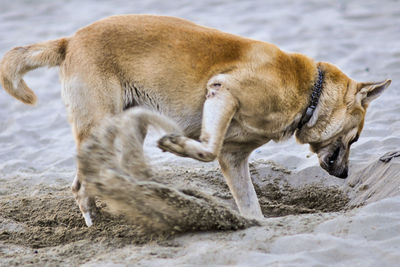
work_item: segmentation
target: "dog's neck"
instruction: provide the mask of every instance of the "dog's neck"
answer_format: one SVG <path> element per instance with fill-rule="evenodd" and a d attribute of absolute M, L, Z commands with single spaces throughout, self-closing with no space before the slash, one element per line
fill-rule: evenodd
<path fill-rule="evenodd" d="M 312 90 L 312 92 L 310 98 L 310 103 L 307 108 L 305 112 L 303 114 L 299 124 L 297 128 L 298 129 L 300 130 L 311 118 L 312 117 L 317 106 L 320 98 L 323 86 L 324 78 L 324 72 L 318 66 L 318 76 L 314 83 Z"/>

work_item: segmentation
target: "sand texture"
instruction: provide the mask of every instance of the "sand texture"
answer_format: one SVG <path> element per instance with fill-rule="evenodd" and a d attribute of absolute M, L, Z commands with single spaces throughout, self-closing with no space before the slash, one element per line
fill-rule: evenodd
<path fill-rule="evenodd" d="M 400 2 L 371 0 L 339 1 L 277 1 L 218 1 L 214 0 L 194 1 L 94 1 L 0 0 L 0 56 L 13 47 L 71 35 L 78 29 L 96 20 L 110 15 L 129 13 L 147 13 L 177 16 L 232 33 L 274 43 L 285 50 L 303 53 L 320 60 L 335 63 L 351 77 L 360 81 L 377 81 L 391 78 L 393 83 L 382 96 L 370 105 L 361 137 L 352 147 L 350 158 L 350 174 L 346 181 L 330 176 L 319 167 L 317 157 L 310 153 L 307 145 L 299 145 L 292 139 L 283 143 L 269 143 L 253 152 L 250 159 L 250 171 L 265 219 L 257 222 L 243 218 L 238 214 L 231 194 L 216 163 L 203 163 L 161 152 L 155 145 L 162 133 L 150 129 L 149 136 L 145 141 L 143 161 L 149 160 L 143 174 L 116 168 L 100 178 L 98 183 L 114 184 L 106 191 L 97 192 L 99 210 L 93 227 L 87 229 L 69 188 L 76 171 L 76 151 L 61 95 L 57 69 L 40 69 L 26 74 L 25 80 L 38 96 L 38 104 L 33 107 L 20 103 L 0 88 L 0 266 L 299 266 L 398 266 L 400 259 L 400 104 Z"/>

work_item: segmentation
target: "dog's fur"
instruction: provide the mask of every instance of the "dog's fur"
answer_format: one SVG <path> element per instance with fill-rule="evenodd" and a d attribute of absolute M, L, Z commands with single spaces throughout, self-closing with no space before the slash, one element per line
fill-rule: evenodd
<path fill-rule="evenodd" d="M 139 105 L 155 110 L 173 119 L 184 130 L 184 135 L 167 135 L 158 142 L 161 148 L 176 154 L 204 161 L 211 161 L 217 158 L 240 211 L 244 216 L 261 217 L 261 212 L 248 170 L 248 157 L 253 150 L 271 140 L 281 141 L 295 134 L 298 142 L 310 144 L 311 150 L 318 154 L 320 165 L 331 174 L 343 178 L 347 176 L 350 144 L 356 140 L 361 133 L 368 104 L 390 84 L 390 80 L 376 83 L 359 83 L 349 78 L 334 65 L 324 62 L 317 62 L 301 54 L 284 52 L 274 45 L 225 33 L 176 18 L 144 15 L 123 15 L 103 19 L 79 30 L 74 36 L 13 49 L 4 56 L 0 66 L 0 81 L 7 92 L 25 103 L 34 104 L 37 98 L 22 79 L 23 74 L 32 69 L 43 66 L 60 66 L 63 96 L 78 148 L 86 139 L 94 127 L 108 115 L 117 114 L 130 107 Z M 91 224 L 90 215 L 94 202 L 86 193 L 79 170 L 71 188 L 89 226 Z M 314 114 L 304 126 L 297 128 L 310 100 L 311 91 L 318 76 L 318 67 L 324 74 L 323 90 Z"/>

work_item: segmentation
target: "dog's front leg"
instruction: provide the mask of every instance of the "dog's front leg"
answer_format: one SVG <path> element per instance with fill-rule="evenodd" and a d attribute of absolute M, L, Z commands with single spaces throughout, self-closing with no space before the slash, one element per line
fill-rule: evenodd
<path fill-rule="evenodd" d="M 158 145 L 162 150 L 170 152 L 180 156 L 193 158 L 198 160 L 207 162 L 212 161 L 217 157 L 221 149 L 226 132 L 232 118 L 236 111 L 238 106 L 238 102 L 232 95 L 227 87 L 222 83 L 217 80 L 209 83 L 207 87 L 208 93 L 203 108 L 203 114 L 200 141 L 192 139 L 179 135 L 167 135 L 159 140 Z"/>
<path fill-rule="evenodd" d="M 263 217 L 257 196 L 252 183 L 249 171 L 248 160 L 251 150 L 229 151 L 223 148 L 218 158 L 222 171 L 240 212 L 244 216 L 257 219 L 262 219 Z"/>

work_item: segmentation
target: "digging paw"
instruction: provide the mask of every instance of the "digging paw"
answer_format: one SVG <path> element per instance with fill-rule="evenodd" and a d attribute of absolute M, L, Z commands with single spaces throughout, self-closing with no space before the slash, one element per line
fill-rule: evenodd
<path fill-rule="evenodd" d="M 215 153 L 204 151 L 201 152 L 194 152 L 192 156 L 191 154 L 191 157 L 200 161 L 206 162 L 210 162 L 214 160 L 216 157 Z"/>
<path fill-rule="evenodd" d="M 183 157 L 188 157 L 190 156 L 186 153 L 184 144 L 187 139 L 186 137 L 173 134 L 172 134 L 162 137 L 158 142 L 158 147 L 164 151 L 167 151 Z"/>
<path fill-rule="evenodd" d="M 182 136 L 176 135 L 167 135 L 161 138 L 158 142 L 158 147 L 164 151 L 168 151 L 182 157 L 189 157 L 200 161 L 207 162 L 213 161 L 216 157 L 216 155 L 204 148 L 203 144 L 201 142 Z"/>

